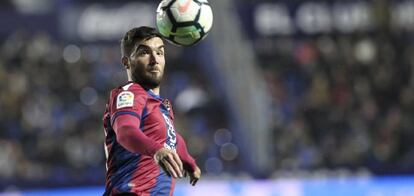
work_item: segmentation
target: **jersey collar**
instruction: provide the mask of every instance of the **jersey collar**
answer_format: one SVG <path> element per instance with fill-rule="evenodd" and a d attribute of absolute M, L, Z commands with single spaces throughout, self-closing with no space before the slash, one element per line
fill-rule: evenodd
<path fill-rule="evenodd" d="M 160 96 L 156 94 L 150 89 L 146 91 L 148 92 L 147 93 L 152 97 L 158 100 L 163 101 L 163 100 Z"/>

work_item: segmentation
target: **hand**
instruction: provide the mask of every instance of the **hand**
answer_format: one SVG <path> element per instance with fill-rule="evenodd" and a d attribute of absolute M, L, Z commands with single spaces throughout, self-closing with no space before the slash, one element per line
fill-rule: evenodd
<path fill-rule="evenodd" d="M 166 148 L 162 148 L 156 152 L 154 156 L 155 160 L 167 173 L 175 178 L 182 177 L 183 177 L 182 173 L 183 169 L 183 165 L 178 155 L 175 151 Z"/>
<path fill-rule="evenodd" d="M 195 186 L 199 179 L 200 179 L 201 175 L 201 171 L 197 165 L 195 169 L 193 172 L 188 172 L 187 170 L 185 174 L 187 174 L 187 172 L 190 178 L 190 184 L 193 186 Z"/>

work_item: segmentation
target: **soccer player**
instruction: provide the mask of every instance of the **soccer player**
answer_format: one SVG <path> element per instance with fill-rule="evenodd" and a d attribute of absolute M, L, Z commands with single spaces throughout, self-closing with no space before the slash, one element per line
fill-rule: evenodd
<path fill-rule="evenodd" d="M 106 164 L 107 168 L 106 177 L 106 189 L 104 195 L 155 195 L 160 196 L 173 194 L 176 178 L 181 178 L 186 173 L 190 178 L 190 183 L 194 186 L 200 177 L 201 172 L 194 160 L 188 153 L 184 140 L 175 130 L 173 122 L 174 118 L 172 108 L 169 101 L 160 97 L 160 83 L 163 77 L 165 62 L 163 39 L 154 28 L 144 26 L 129 30 L 121 41 L 122 63 L 126 71 L 129 82 L 111 91 L 104 116 Z"/>

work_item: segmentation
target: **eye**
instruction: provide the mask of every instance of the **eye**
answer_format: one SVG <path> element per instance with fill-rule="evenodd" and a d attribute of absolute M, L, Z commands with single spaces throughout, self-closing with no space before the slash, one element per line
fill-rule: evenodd
<path fill-rule="evenodd" d="M 160 56 L 164 55 L 164 51 L 163 50 L 159 50 L 155 53 Z"/>
<path fill-rule="evenodd" d="M 142 48 L 144 49 L 139 49 L 137 53 L 139 53 L 137 54 L 141 56 L 145 55 L 150 54 L 150 51 L 147 49 Z"/>

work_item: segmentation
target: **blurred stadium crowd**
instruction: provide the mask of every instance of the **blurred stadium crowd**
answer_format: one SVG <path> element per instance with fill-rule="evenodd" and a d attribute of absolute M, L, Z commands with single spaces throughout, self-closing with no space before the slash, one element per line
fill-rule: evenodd
<path fill-rule="evenodd" d="M 414 146 L 410 140 L 414 137 L 414 82 L 413 78 L 414 64 L 414 48 L 412 35 L 384 30 L 375 32 L 342 34 L 336 33 L 307 36 L 282 36 L 269 40 L 262 38 L 255 40 L 254 45 L 260 64 L 259 68 L 268 86 L 272 105 L 269 109 L 273 120 L 274 145 L 268 148 L 274 148 L 276 164 L 270 177 L 277 177 L 285 172 L 305 171 L 338 170 L 349 172 L 367 171 L 376 175 L 393 174 L 414 174 Z M 24 31 L 17 31 L 0 40 L 0 170 L 0 190 L 18 187 L 90 185 L 102 185 L 104 180 L 105 160 L 103 146 L 102 116 L 109 90 L 125 82 L 126 77 L 120 62 L 119 46 L 114 43 L 70 44 L 57 40 L 45 32 L 31 33 Z M 241 153 L 232 137 L 233 130 L 228 130 L 229 118 L 221 97 L 208 81 L 195 60 L 186 61 L 182 58 L 190 52 L 185 49 L 167 48 L 167 74 L 161 90 L 162 96 L 171 100 L 175 111 L 177 129 L 187 140 L 190 150 L 206 175 L 215 176 L 227 173 L 238 175 L 245 170 L 239 161 Z"/>
<path fill-rule="evenodd" d="M 265 46 L 273 49 L 272 56 L 263 57 L 264 75 L 272 95 L 275 138 L 275 148 L 277 160 L 276 169 L 289 170 L 336 169 L 342 168 L 351 171 L 357 171 L 364 168 L 377 175 L 390 174 L 408 174 L 413 173 L 414 158 L 414 147 L 411 143 L 414 126 L 412 119 L 414 114 L 414 91 L 413 85 L 414 49 L 410 35 L 381 31 L 374 33 L 345 35 L 341 34 L 328 36 L 324 35 L 306 38 L 293 39 L 289 38 L 281 38 L 272 45 Z M 259 45 L 257 50 L 263 50 L 263 45 Z"/>

